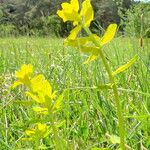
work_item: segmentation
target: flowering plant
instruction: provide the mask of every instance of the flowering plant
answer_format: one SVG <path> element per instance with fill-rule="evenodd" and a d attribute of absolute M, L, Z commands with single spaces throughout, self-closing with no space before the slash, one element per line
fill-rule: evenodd
<path fill-rule="evenodd" d="M 62 3 L 62 10 L 58 10 L 57 12 L 58 16 L 62 18 L 64 22 L 69 21 L 73 22 L 73 26 L 76 26 L 71 30 L 70 34 L 65 41 L 65 45 L 68 46 L 72 47 L 79 48 L 83 53 L 90 54 L 89 58 L 83 63 L 86 64 L 100 57 L 103 63 L 107 73 L 109 77 L 110 83 L 109 82 L 110 87 L 113 91 L 115 103 L 116 103 L 118 119 L 119 123 L 120 147 L 123 150 L 125 150 L 125 137 L 124 120 L 124 116 L 123 116 L 121 104 L 117 87 L 115 80 L 116 75 L 120 73 L 125 71 L 127 69 L 133 64 L 134 64 L 137 59 L 137 55 L 129 61 L 129 62 L 124 65 L 120 67 L 115 71 L 112 71 L 110 66 L 107 60 L 103 51 L 103 46 L 109 42 L 113 39 L 116 33 L 117 29 L 117 25 L 115 24 L 110 24 L 107 28 L 104 35 L 100 37 L 90 31 L 89 27 L 94 18 L 94 12 L 90 0 L 84 0 L 81 5 L 81 9 L 80 10 L 79 1 L 77 0 L 71 0 L 70 3 L 64 2 L 66 3 Z M 84 37 L 78 37 L 78 34 L 82 28 L 86 33 L 88 35 Z"/>
<path fill-rule="evenodd" d="M 30 64 L 26 65 L 22 65 L 21 69 L 20 69 L 16 72 L 17 82 L 16 80 L 12 86 L 12 88 L 15 88 L 19 86 L 20 85 L 25 86 L 27 90 L 25 93 L 25 94 L 32 99 L 35 104 L 32 109 L 36 114 L 44 117 L 45 115 L 50 117 L 49 118 L 49 119 L 51 126 L 47 125 L 48 122 L 43 123 L 39 122 L 35 123 L 34 127 L 29 129 L 25 130 L 25 133 L 28 138 L 23 138 L 23 140 L 34 141 L 36 142 L 36 147 L 37 149 L 40 145 L 40 140 L 46 138 L 49 134 L 52 129 L 55 137 L 56 147 L 59 147 L 60 145 L 56 127 L 54 123 L 55 122 L 53 118 L 54 114 L 59 110 L 60 110 L 63 98 L 63 95 L 58 96 L 58 99 L 56 99 L 56 92 L 53 92 L 52 86 L 51 85 L 48 80 L 45 79 L 44 75 L 41 74 L 37 75 L 33 75 L 33 66 Z M 59 124 L 59 123 L 57 123 L 57 127 Z M 60 124 L 62 124 L 62 120 L 61 122 Z"/>

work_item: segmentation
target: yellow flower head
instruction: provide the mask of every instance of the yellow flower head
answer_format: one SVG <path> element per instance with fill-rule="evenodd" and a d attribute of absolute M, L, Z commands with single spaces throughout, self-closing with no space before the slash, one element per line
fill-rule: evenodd
<path fill-rule="evenodd" d="M 70 3 L 66 3 L 66 2 L 61 5 L 62 6 L 62 10 L 58 10 L 57 13 L 63 20 L 64 22 L 69 21 L 73 21 L 75 25 L 77 23 L 78 23 L 80 19 L 79 16 L 78 12 L 79 10 L 79 4 L 78 0 L 71 0 L 71 2 Z"/>
<path fill-rule="evenodd" d="M 37 123 L 35 127 L 31 129 L 29 129 L 25 131 L 26 135 L 30 137 L 29 139 L 31 140 L 35 140 L 36 138 L 40 139 L 45 138 L 48 134 L 48 126 L 45 124 Z"/>
<path fill-rule="evenodd" d="M 22 65 L 21 69 L 16 72 L 16 76 L 18 79 L 18 81 L 15 81 L 12 87 L 14 88 L 21 84 L 29 85 L 30 83 L 30 75 L 32 74 L 33 70 L 33 66 L 30 64 L 26 65 Z"/>
<path fill-rule="evenodd" d="M 51 97 L 52 93 L 52 86 L 50 84 L 41 73 L 40 75 L 38 75 L 31 79 L 31 87 L 33 92 L 35 93 L 39 93 L 39 92 L 44 94 L 42 95 L 46 95 L 50 97 Z"/>
<path fill-rule="evenodd" d="M 26 94 L 34 100 L 39 103 L 46 103 L 47 99 L 51 100 L 52 99 L 55 97 L 54 93 L 52 93 L 52 87 L 50 83 L 49 84 L 48 80 L 46 80 L 44 76 L 40 74 L 41 75 L 38 75 L 31 79 L 30 84 L 30 86 L 32 90 L 32 92 L 26 92 Z"/>
<path fill-rule="evenodd" d="M 23 65 L 21 68 L 21 69 L 16 72 L 16 77 L 20 79 L 24 79 L 25 77 L 30 75 L 31 73 L 32 75 L 33 70 L 33 66 L 30 64 L 26 65 Z"/>
<path fill-rule="evenodd" d="M 94 17 L 94 13 L 90 0 L 85 0 L 82 4 L 82 8 L 80 14 L 81 19 L 82 17 L 82 21 L 84 25 L 84 26 L 89 27 L 91 22 L 92 21 Z"/>
<path fill-rule="evenodd" d="M 68 39 L 72 39 L 72 40 L 76 38 L 77 36 L 77 35 L 83 26 L 88 27 L 90 26 L 90 24 L 94 17 L 94 13 L 90 0 L 84 0 L 83 4 L 82 2 L 82 7 L 80 13 L 79 12 L 79 4 L 78 0 L 71 0 L 71 2 L 69 3 L 62 3 L 62 10 L 58 10 L 57 13 L 63 20 L 64 22 L 68 21 L 72 21 L 74 26 L 76 26 L 70 33 L 69 37 L 68 38 Z"/>

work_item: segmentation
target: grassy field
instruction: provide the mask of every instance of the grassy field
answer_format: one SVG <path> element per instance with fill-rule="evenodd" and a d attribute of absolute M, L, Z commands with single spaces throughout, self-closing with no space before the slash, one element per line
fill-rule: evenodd
<path fill-rule="evenodd" d="M 14 101 L 25 101 L 28 99 L 23 93 L 23 88 L 19 88 L 14 90 L 9 90 L 15 78 L 15 71 L 19 69 L 22 64 L 33 64 L 35 73 L 43 73 L 50 82 L 54 89 L 60 93 L 66 89 L 63 102 L 63 108 L 60 113 L 56 117 L 65 122 L 64 123 L 59 130 L 59 134 L 61 143 L 66 146 L 68 150 L 90 150 L 94 147 L 108 147 L 112 149 L 117 149 L 118 144 L 113 144 L 108 137 L 111 135 L 118 135 L 118 120 L 116 114 L 116 108 L 111 90 L 101 90 L 95 87 L 108 83 L 108 78 L 100 59 L 86 65 L 82 63 L 87 59 L 87 56 L 79 52 L 79 50 L 66 47 L 63 46 L 63 39 L 47 38 L 37 38 L 22 37 L 18 38 L 6 38 L 0 39 L 0 117 L 0 149 L 4 150 L 11 149 L 30 149 L 35 143 L 22 141 L 22 137 L 24 137 L 24 131 L 32 124 L 36 122 L 35 115 L 32 110 L 32 106 L 18 104 Z M 124 64 L 138 53 L 139 59 L 135 64 L 125 72 L 117 76 L 117 80 L 123 109 L 125 118 L 126 135 L 127 145 L 136 150 L 143 150 L 150 149 L 150 66 L 150 40 L 145 38 L 144 47 L 140 48 L 138 39 L 132 38 L 125 38 L 119 37 L 103 48 L 111 65 L 113 70 Z M 52 139 L 54 135 L 50 134 L 43 142 L 49 149 L 53 149 L 54 143 Z"/>

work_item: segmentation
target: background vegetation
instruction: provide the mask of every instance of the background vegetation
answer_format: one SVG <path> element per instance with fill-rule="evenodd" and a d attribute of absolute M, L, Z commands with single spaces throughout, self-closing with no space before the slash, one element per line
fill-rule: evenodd
<path fill-rule="evenodd" d="M 15 71 L 19 69 L 22 64 L 33 64 L 34 70 L 37 74 L 44 74 L 51 84 L 54 90 L 60 94 L 65 90 L 62 107 L 62 110 L 55 116 L 56 120 L 60 120 L 64 121 L 57 131 L 63 145 L 68 145 L 69 150 L 90 150 L 94 147 L 108 148 L 116 150 L 119 146 L 114 140 L 114 144 L 110 139 L 110 135 L 118 135 L 118 118 L 112 92 L 111 90 L 105 90 L 95 89 L 95 86 L 99 86 L 108 83 L 108 78 L 100 59 L 85 65 L 83 63 L 88 57 L 82 53 L 80 56 L 78 49 L 68 48 L 63 46 L 63 39 L 57 37 L 66 37 L 72 28 L 70 23 L 63 23 L 61 19 L 57 17 L 56 12 L 63 0 L 0 0 L 0 149 L 4 150 L 23 149 L 34 149 L 35 143 L 22 141 L 22 139 L 25 135 L 24 131 L 29 128 L 38 121 L 47 122 L 50 120 L 45 120 L 32 111 L 32 106 L 27 103 L 28 99 L 23 93 L 24 91 L 23 86 L 12 91 L 10 88 L 15 79 Z M 121 98 L 121 102 L 124 112 L 126 127 L 126 137 L 128 146 L 135 150 L 150 150 L 150 84 L 150 41 L 148 37 L 150 37 L 150 3 L 135 2 L 131 0 L 92 0 L 95 12 L 95 19 L 92 23 L 91 30 L 98 34 L 102 33 L 108 24 L 116 22 L 119 26 L 118 36 L 110 43 L 104 47 L 104 51 L 113 70 L 124 64 L 134 56 L 138 54 L 139 58 L 134 65 L 123 73 L 118 75 L 116 79 L 119 89 L 119 94 Z M 55 143 L 53 140 L 53 134 L 49 134 L 47 138 L 45 138 L 41 141 L 41 145 L 47 146 L 49 150 L 54 149 Z"/>
<path fill-rule="evenodd" d="M 63 23 L 61 19 L 56 16 L 56 11 L 64 0 L 0 0 L 0 36 L 6 36 L 11 35 L 18 36 L 16 35 L 48 36 L 46 35 L 53 36 L 66 36 L 72 27 L 69 23 Z M 126 34 L 135 33 L 140 36 L 142 26 L 143 30 L 143 35 L 149 37 L 150 35 L 149 25 L 150 19 L 150 3 L 144 3 L 136 2 L 132 0 L 92 0 L 93 5 L 95 13 L 95 19 L 91 25 L 92 30 L 98 34 L 102 32 L 102 28 L 106 28 L 110 23 L 116 23 L 121 26 L 120 29 L 121 32 L 125 32 Z M 143 15 L 142 21 L 141 19 L 141 15 Z"/>
<path fill-rule="evenodd" d="M 27 98 L 23 93 L 24 89 L 22 87 L 11 92 L 10 87 L 14 80 L 14 72 L 23 64 L 31 63 L 34 67 L 34 71 L 38 74 L 43 73 L 50 82 L 54 90 L 60 94 L 64 90 L 68 89 L 64 96 L 62 110 L 58 114 L 55 119 L 66 121 L 59 129 L 59 134 L 62 143 L 70 145 L 68 150 L 90 150 L 94 147 L 108 147 L 115 150 L 117 149 L 118 145 L 110 142 L 106 134 L 118 135 L 118 121 L 115 104 L 112 91 L 94 89 L 94 86 L 99 86 L 108 82 L 108 79 L 104 70 L 101 60 L 98 60 L 87 65 L 82 64 L 87 59 L 87 55 L 80 55 L 78 50 L 70 48 L 63 48 L 63 40 L 55 38 L 38 38 L 20 37 L 18 38 L 4 38 L 0 40 L 0 64 L 1 82 L 0 80 L 1 90 L 0 132 L 0 145 L 2 150 L 29 148 L 34 147 L 34 143 L 22 141 L 21 138 L 25 136 L 23 132 L 33 124 L 38 121 L 37 116 L 32 110 L 32 106 L 25 103 Z M 105 51 L 113 70 L 125 63 L 135 55 L 138 54 L 140 58 L 133 67 L 117 77 L 121 100 L 122 105 L 124 112 L 126 127 L 126 134 L 128 145 L 136 150 L 141 150 L 142 148 L 145 150 L 150 148 L 150 120 L 149 116 L 150 110 L 150 104 L 149 97 L 150 85 L 149 83 L 150 79 L 149 75 L 150 71 L 149 51 L 150 41 L 147 39 L 143 48 L 140 47 L 138 39 L 132 38 L 123 38 L 119 37 L 105 47 Z M 41 142 L 52 150 L 54 145 L 51 139 L 53 139 L 53 134 L 51 134 Z M 39 120 L 45 121 L 39 115 Z"/>

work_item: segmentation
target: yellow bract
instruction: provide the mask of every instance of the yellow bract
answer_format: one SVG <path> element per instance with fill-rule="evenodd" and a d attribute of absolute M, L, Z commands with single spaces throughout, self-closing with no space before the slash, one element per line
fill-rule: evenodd
<path fill-rule="evenodd" d="M 30 86 L 30 87 L 32 91 L 30 92 L 26 92 L 27 95 L 37 102 L 43 104 L 41 103 L 45 104 L 45 107 L 48 99 L 49 101 L 50 102 L 54 97 L 55 99 L 55 95 L 56 94 L 52 93 L 52 87 L 48 81 L 46 80 L 44 76 L 40 74 L 41 75 L 38 75 L 31 79 Z"/>
<path fill-rule="evenodd" d="M 70 35 L 68 37 L 69 40 L 73 40 L 76 39 L 77 36 L 81 29 L 81 26 L 79 25 L 77 26 L 73 29 L 70 31 Z"/>
<path fill-rule="evenodd" d="M 38 93 L 26 92 L 26 95 L 33 99 L 35 101 L 42 104 L 45 103 L 45 98 L 43 94 L 42 93 Z"/>
<path fill-rule="evenodd" d="M 26 65 L 23 65 L 21 68 L 21 69 L 16 72 L 16 77 L 20 79 L 24 79 L 25 77 L 30 75 L 31 73 L 32 75 L 33 70 L 33 66 L 30 64 Z"/>
<path fill-rule="evenodd" d="M 85 53 L 89 53 L 91 54 L 89 58 L 83 63 L 86 64 L 96 59 L 97 59 L 97 58 L 99 54 L 99 52 L 102 47 L 113 39 L 116 33 L 117 29 L 117 25 L 115 24 L 110 24 L 106 30 L 106 31 L 103 37 L 101 38 L 95 34 L 91 34 L 91 35 L 87 37 L 83 37 L 74 39 L 74 40 L 69 38 L 65 40 L 65 45 L 67 46 L 76 47 L 74 48 L 78 48 L 82 51 L 81 52 Z M 99 45 L 100 46 L 95 45 L 95 43 L 93 43 L 93 38 Z"/>
<path fill-rule="evenodd" d="M 79 32 L 83 26 L 88 27 L 90 26 L 90 24 L 94 17 L 94 13 L 90 0 L 86 0 L 82 3 L 82 7 L 80 13 L 79 12 L 79 4 L 78 0 L 71 0 L 71 2 L 69 3 L 62 3 L 62 10 L 58 10 L 57 13 L 63 20 L 64 22 L 68 21 L 72 21 L 74 26 L 76 26 L 70 33 L 69 37 L 67 38 L 73 40 L 77 37 L 77 36 Z"/>
<path fill-rule="evenodd" d="M 47 108 L 37 107 L 33 107 L 33 111 L 34 111 L 39 114 L 49 115 L 48 114 L 48 109 Z"/>
<path fill-rule="evenodd" d="M 15 81 L 13 85 L 12 86 L 13 88 L 17 87 L 17 86 L 22 84 L 28 87 L 29 91 L 26 92 L 26 95 L 30 97 L 35 101 L 39 103 L 44 104 L 46 108 L 46 104 L 48 100 L 49 102 L 53 99 L 55 98 L 55 93 L 56 92 L 52 93 L 52 87 L 51 85 L 45 78 L 42 74 L 37 75 L 32 78 L 30 77 L 30 73 L 31 74 L 33 70 L 33 66 L 29 64 L 30 65 L 23 65 L 20 70 L 19 69 L 16 73 L 17 78 L 18 76 L 18 81 Z"/>
<path fill-rule="evenodd" d="M 48 81 L 44 79 L 46 78 L 42 75 L 37 75 L 39 76 L 35 76 L 35 77 L 31 79 L 31 87 L 33 92 L 36 93 L 41 93 L 46 96 L 46 95 L 50 97 L 52 96 L 52 87 Z"/>
<path fill-rule="evenodd" d="M 113 39 L 116 33 L 117 29 L 117 24 L 110 24 L 107 29 L 105 33 L 100 42 L 102 44 L 100 45 L 105 45 L 106 44 Z"/>
<path fill-rule="evenodd" d="M 73 21 L 75 25 L 78 21 L 79 23 L 79 18 L 80 20 L 78 12 L 79 10 L 79 4 L 78 0 L 71 0 L 71 2 L 70 3 L 66 3 L 66 2 L 61 5 L 62 6 L 62 10 L 58 10 L 57 13 L 63 20 L 64 22 L 69 21 Z"/>
<path fill-rule="evenodd" d="M 84 26 L 89 27 L 92 20 L 93 20 L 94 16 L 94 12 L 92 6 L 90 2 L 90 0 L 85 0 L 82 4 L 82 8 L 80 14 L 81 19 L 82 17 L 82 21 L 84 25 Z"/>
<path fill-rule="evenodd" d="M 31 129 L 29 129 L 25 131 L 26 135 L 30 137 L 29 139 L 32 140 L 36 140 L 37 138 L 40 139 L 46 137 L 48 133 L 48 126 L 45 124 L 37 123 L 35 127 Z"/>
<path fill-rule="evenodd" d="M 63 98 L 63 95 L 60 95 L 54 102 L 54 98 L 57 96 L 55 95 L 57 93 L 52 91 L 52 87 L 48 80 L 45 79 L 44 75 L 41 74 L 37 75 L 31 77 L 30 75 L 32 74 L 33 70 L 33 66 L 29 64 L 30 65 L 23 65 L 20 70 L 17 71 L 16 74 L 18 81 L 15 81 L 13 85 L 13 88 L 21 84 L 25 86 L 27 88 L 26 95 L 30 97 L 33 101 L 34 99 L 34 103 L 33 104 L 30 100 L 27 104 L 31 104 L 33 106 L 32 110 L 38 114 L 38 116 L 49 115 L 49 116 L 54 114 L 55 113 L 59 110 L 60 110 Z M 34 128 L 29 129 L 25 131 L 25 132 L 28 137 L 26 138 L 22 138 L 22 140 L 33 141 L 37 142 L 46 137 L 51 131 L 51 127 L 46 125 L 46 124 L 41 123 L 37 123 Z M 54 120 L 49 120 L 52 121 Z"/>
<path fill-rule="evenodd" d="M 97 59 L 98 55 L 93 55 L 89 56 L 89 58 L 83 63 L 86 64 L 96 59 Z"/>
<path fill-rule="evenodd" d="M 117 70 L 112 73 L 113 77 L 114 76 L 118 74 L 125 71 L 126 70 L 131 66 L 137 61 L 138 57 L 136 54 L 131 60 L 122 66 L 117 69 Z"/>
<path fill-rule="evenodd" d="M 16 88 L 17 86 L 22 84 L 29 85 L 30 83 L 30 75 L 32 74 L 33 70 L 33 66 L 30 64 L 26 65 L 22 65 L 21 69 L 16 72 L 16 76 L 18 79 L 18 81 L 15 81 L 13 85 L 12 84 L 12 88 Z"/>

